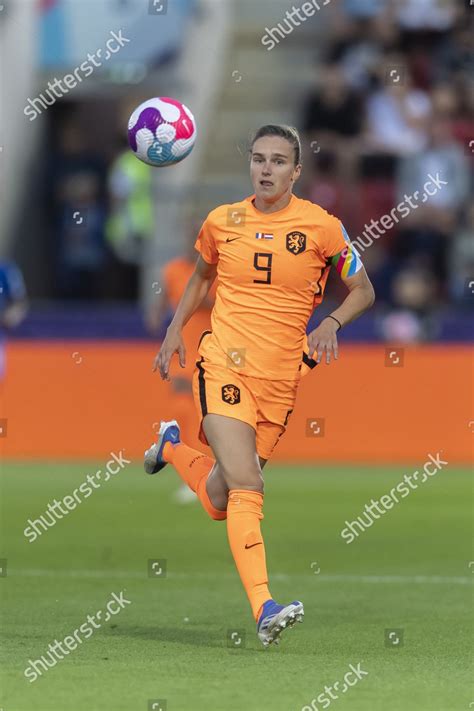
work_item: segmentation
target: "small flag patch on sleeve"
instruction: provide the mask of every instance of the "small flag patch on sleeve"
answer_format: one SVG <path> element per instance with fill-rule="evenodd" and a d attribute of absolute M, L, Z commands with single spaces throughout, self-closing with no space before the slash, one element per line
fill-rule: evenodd
<path fill-rule="evenodd" d="M 258 239 L 265 239 L 267 240 L 275 238 L 273 237 L 275 236 L 271 233 L 267 233 L 257 232 L 255 236 L 257 240 Z"/>

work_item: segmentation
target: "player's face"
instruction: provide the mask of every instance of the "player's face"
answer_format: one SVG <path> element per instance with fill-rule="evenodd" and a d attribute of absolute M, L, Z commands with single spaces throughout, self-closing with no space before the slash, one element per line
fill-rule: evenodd
<path fill-rule="evenodd" d="M 255 141 L 252 148 L 250 168 L 251 177 L 255 193 L 258 198 L 267 203 L 277 202 L 285 195 L 291 193 L 294 183 L 299 177 L 301 170 L 301 165 L 295 166 L 295 150 L 292 144 L 284 138 L 277 136 L 265 136 Z"/>

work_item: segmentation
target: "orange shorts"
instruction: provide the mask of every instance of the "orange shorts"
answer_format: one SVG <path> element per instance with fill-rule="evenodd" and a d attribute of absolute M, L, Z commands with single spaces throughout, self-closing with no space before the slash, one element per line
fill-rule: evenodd
<path fill-rule="evenodd" d="M 256 432 L 256 448 L 259 458 L 269 459 L 280 437 L 284 433 L 295 403 L 299 381 L 273 381 L 241 375 L 237 372 L 211 362 L 207 359 L 200 357 L 193 375 L 193 395 L 200 419 L 199 438 L 204 444 L 208 444 L 202 425 L 202 420 L 206 414 L 217 414 L 235 418 L 249 424 Z"/>

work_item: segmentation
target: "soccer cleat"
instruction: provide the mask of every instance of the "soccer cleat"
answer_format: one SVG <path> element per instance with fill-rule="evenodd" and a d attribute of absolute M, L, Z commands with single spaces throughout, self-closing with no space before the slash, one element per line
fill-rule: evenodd
<path fill-rule="evenodd" d="M 257 633 L 260 640 L 266 648 L 271 643 L 279 644 L 282 631 L 290 628 L 297 622 L 303 622 L 304 612 L 303 604 L 299 601 L 295 601 L 286 606 L 279 605 L 271 599 L 264 603 L 263 609 L 257 624 Z"/>
<path fill-rule="evenodd" d="M 157 442 L 145 451 L 144 460 L 144 469 L 149 474 L 154 474 L 158 472 L 166 466 L 167 462 L 162 459 L 163 448 L 166 442 L 170 442 L 174 445 L 180 443 L 180 430 L 177 421 L 173 420 L 168 422 L 161 421 Z"/>

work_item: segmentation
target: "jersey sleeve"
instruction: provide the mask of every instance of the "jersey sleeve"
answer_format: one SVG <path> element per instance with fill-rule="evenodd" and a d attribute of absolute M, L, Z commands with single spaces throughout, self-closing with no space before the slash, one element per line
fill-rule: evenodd
<path fill-rule="evenodd" d="M 355 247 L 351 242 L 343 224 L 338 219 L 334 218 L 328 226 L 326 234 L 325 254 L 324 255 L 329 263 L 334 266 L 342 278 L 350 277 L 359 271 L 363 265 Z"/>
<path fill-rule="evenodd" d="M 216 264 L 218 260 L 218 252 L 212 230 L 212 224 L 209 218 L 209 216 L 204 222 L 195 243 L 195 248 L 206 262 L 210 264 Z"/>

